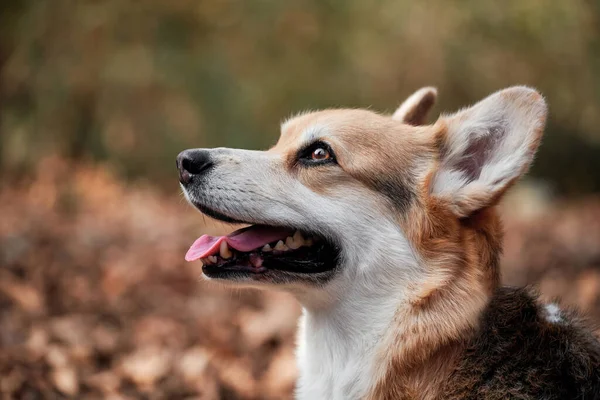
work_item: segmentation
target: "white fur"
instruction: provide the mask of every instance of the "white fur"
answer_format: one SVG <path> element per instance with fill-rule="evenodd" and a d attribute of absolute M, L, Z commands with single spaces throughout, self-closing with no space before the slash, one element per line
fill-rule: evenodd
<path fill-rule="evenodd" d="M 559 323 L 563 322 L 563 318 L 561 312 L 561 311 L 558 305 L 554 303 L 550 303 L 545 306 L 546 316 L 547 321 L 553 323 Z"/>
<path fill-rule="evenodd" d="M 334 282 L 329 290 L 335 293 L 336 301 L 323 307 L 305 306 L 299 335 L 298 361 L 301 373 L 297 391 L 297 399 L 350 399 L 361 398 L 376 382 L 375 356 L 377 347 L 399 307 L 403 303 L 404 287 L 419 274 L 420 270 L 406 240 L 397 230 L 391 226 L 383 231 L 369 227 L 362 232 L 367 235 L 374 234 L 377 239 L 361 254 L 357 254 L 355 263 L 347 263 L 341 267 L 358 271 L 358 276 Z M 379 266 L 376 273 L 371 267 L 375 262 Z"/>

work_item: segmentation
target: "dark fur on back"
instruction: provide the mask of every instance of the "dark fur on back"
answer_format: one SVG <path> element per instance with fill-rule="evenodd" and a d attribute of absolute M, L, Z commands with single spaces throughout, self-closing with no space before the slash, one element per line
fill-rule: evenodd
<path fill-rule="evenodd" d="M 481 329 L 467 344 L 465 352 L 447 382 L 443 398 L 456 399 L 600 399 L 600 343 L 576 317 L 562 310 L 559 322 L 548 322 L 547 312 L 529 289 L 501 288 L 496 291 L 488 308 L 482 316 Z"/>

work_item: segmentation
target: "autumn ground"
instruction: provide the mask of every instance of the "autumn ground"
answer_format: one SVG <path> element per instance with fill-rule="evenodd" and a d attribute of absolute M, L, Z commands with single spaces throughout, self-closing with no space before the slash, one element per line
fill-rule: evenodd
<path fill-rule="evenodd" d="M 14 185 L 11 179 L 0 182 L 0 393 L 6 398 L 48 399 L 57 398 L 167 399 L 188 398 L 215 399 L 289 399 L 296 375 L 293 357 L 293 338 L 300 307 L 287 295 L 254 291 L 232 291 L 200 281 L 200 264 L 182 261 L 187 247 L 200 233 L 228 229 L 223 225 L 208 224 L 176 194 L 167 197 L 148 185 L 125 185 L 103 169 L 69 165 L 58 160 L 43 161 L 33 179 Z M 600 322 L 600 198 L 590 198 L 567 202 L 548 202 L 525 190 L 519 190 L 502 207 L 507 232 L 503 268 L 506 283 L 514 284 L 536 283 L 545 297 L 561 296 L 566 304 L 580 306 L 594 319 Z"/>

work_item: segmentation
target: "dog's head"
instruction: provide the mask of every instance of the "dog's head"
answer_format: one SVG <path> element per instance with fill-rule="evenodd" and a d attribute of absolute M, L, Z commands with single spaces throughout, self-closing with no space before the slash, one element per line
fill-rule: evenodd
<path fill-rule="evenodd" d="M 537 92 L 525 87 L 514 87 L 493 94 L 482 101 L 453 115 L 443 115 L 434 125 L 422 125 L 435 99 L 436 91 L 428 87 L 415 93 L 391 116 L 364 110 L 342 109 L 303 113 L 283 122 L 279 142 L 268 151 L 252 151 L 222 148 L 185 150 L 177 158 L 181 185 L 188 200 L 202 212 L 221 221 L 244 223 L 252 226 L 222 237 L 203 236 L 193 244 L 186 258 L 190 261 L 202 258 L 204 275 L 211 278 L 255 285 L 275 285 L 312 297 L 324 287 L 336 287 L 338 291 L 357 286 L 368 287 L 421 280 L 434 259 L 453 255 L 461 259 L 460 247 L 467 245 L 459 228 L 465 221 L 495 205 L 505 191 L 530 165 L 542 134 L 546 113 L 545 101 Z"/>

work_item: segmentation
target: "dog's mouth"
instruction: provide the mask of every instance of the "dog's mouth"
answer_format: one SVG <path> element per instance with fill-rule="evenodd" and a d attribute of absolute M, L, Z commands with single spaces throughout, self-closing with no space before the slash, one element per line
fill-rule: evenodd
<path fill-rule="evenodd" d="M 203 235 L 192 244 L 185 257 L 187 261 L 203 260 L 203 273 L 212 278 L 228 278 L 232 275 L 249 274 L 256 276 L 262 275 L 270 271 L 280 271 L 299 274 L 315 274 L 329 271 L 335 268 L 338 262 L 339 252 L 336 246 L 319 236 L 306 232 L 285 227 L 262 225 L 253 225 L 224 236 Z"/>

